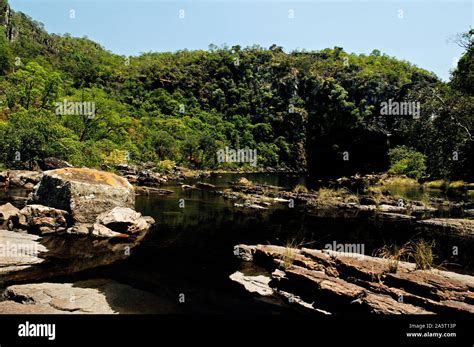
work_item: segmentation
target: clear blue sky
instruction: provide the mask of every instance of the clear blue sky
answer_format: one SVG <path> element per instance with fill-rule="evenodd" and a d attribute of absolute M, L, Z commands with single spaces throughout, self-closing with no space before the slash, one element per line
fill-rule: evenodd
<path fill-rule="evenodd" d="M 474 26 L 474 9 L 473 0 L 412 0 L 406 1 L 390 0 L 368 1 L 364 0 L 328 1 L 309 0 L 303 1 L 263 0 L 258 1 L 244 0 L 197 0 L 191 1 L 129 0 L 9 0 L 13 9 L 27 14 L 44 24 L 48 31 L 54 33 L 69 33 L 77 37 L 87 36 L 113 52 L 124 55 L 136 55 L 142 52 L 157 51 L 175 51 L 181 49 L 207 49 L 211 43 L 219 46 L 223 44 L 246 46 L 256 44 L 266 47 L 275 44 L 283 46 L 287 52 L 296 49 L 317 50 L 329 47 L 340 46 L 350 53 L 370 53 L 374 48 L 395 57 L 407 60 L 421 67 L 434 72 L 443 79 L 448 79 L 455 59 L 461 55 L 462 49 L 449 40 L 454 36 Z M 75 10 L 75 18 L 70 18 L 71 10 Z M 292 12 L 295 18 L 289 18 Z"/>

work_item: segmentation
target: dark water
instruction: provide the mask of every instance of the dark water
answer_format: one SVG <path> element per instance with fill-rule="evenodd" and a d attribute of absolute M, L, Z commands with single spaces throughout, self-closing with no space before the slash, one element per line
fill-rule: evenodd
<path fill-rule="evenodd" d="M 317 216 L 304 213 L 297 208 L 290 208 L 283 203 L 264 211 L 240 210 L 233 207 L 233 203 L 210 191 L 202 190 L 182 190 L 179 183 L 169 183 L 162 188 L 172 189 L 175 193 L 165 196 L 138 196 L 135 208 L 144 215 L 153 216 L 157 222 L 145 241 L 134 251 L 129 259 L 115 265 L 93 270 L 81 275 L 82 278 L 99 277 L 111 278 L 152 292 L 172 303 L 177 303 L 176 312 L 193 313 L 217 313 L 236 314 L 281 313 L 285 311 L 255 300 L 238 285 L 230 280 L 228 276 L 240 268 L 240 264 L 233 255 L 233 247 L 237 244 L 274 244 L 284 246 L 293 240 L 307 247 L 324 248 L 326 244 L 363 244 L 365 254 L 372 254 L 373 250 L 387 243 L 403 244 L 415 236 L 420 236 L 430 239 L 433 235 L 418 235 L 411 222 L 390 222 L 358 216 L 347 218 L 337 218 L 333 216 Z M 229 183 L 243 176 L 255 182 L 289 188 L 305 183 L 306 177 L 281 174 L 247 174 L 243 175 L 226 174 L 212 176 L 202 181 L 215 184 L 218 189 L 225 189 Z M 454 245 L 459 247 L 459 254 L 469 254 L 469 246 L 449 237 L 436 236 L 436 251 L 440 256 L 437 262 L 466 263 L 450 256 L 450 251 Z M 470 270 L 460 265 L 450 264 L 459 271 Z M 12 197 L 2 197 L 6 200 Z"/>
<path fill-rule="evenodd" d="M 412 222 L 391 222 L 369 219 L 359 216 L 352 218 L 337 218 L 333 216 L 315 216 L 304 213 L 297 208 L 290 208 L 284 204 L 273 207 L 266 211 L 243 211 L 233 207 L 233 203 L 212 192 L 204 190 L 181 190 L 177 183 L 163 186 L 176 192 L 167 196 L 137 197 L 136 209 L 145 215 L 152 215 L 158 223 L 147 239 L 135 252 L 129 260 L 115 267 L 112 275 L 117 279 L 161 294 L 166 293 L 171 300 L 178 300 L 180 294 L 185 294 L 186 303 L 180 306 L 184 312 L 199 313 L 229 313 L 244 314 L 272 312 L 276 309 L 256 301 L 239 286 L 227 278 L 241 266 L 233 255 L 233 247 L 238 244 L 273 244 L 285 246 L 294 240 L 307 247 L 324 248 L 326 244 L 363 244 L 365 254 L 369 254 L 386 243 L 402 245 L 414 237 L 422 237 L 431 240 L 434 235 L 422 235 L 415 231 Z M 461 259 L 450 256 L 453 245 L 459 246 L 460 254 L 469 254 L 469 247 L 449 237 L 436 236 L 435 251 L 440 255 L 437 261 L 459 271 L 470 271 L 457 263 L 465 263 Z M 245 177 L 255 182 L 291 188 L 297 184 L 304 183 L 306 178 L 279 174 L 246 174 Z M 237 179 L 243 175 L 218 175 L 204 180 L 222 189 L 228 187 L 228 183 Z M 184 199 L 184 208 L 179 207 L 180 199 Z"/>

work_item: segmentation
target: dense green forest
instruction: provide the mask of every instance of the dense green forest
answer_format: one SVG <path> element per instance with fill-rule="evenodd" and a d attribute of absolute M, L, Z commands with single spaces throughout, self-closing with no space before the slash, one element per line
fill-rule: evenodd
<path fill-rule="evenodd" d="M 421 177 L 473 180 L 474 82 L 473 69 L 474 61 L 473 29 L 458 40 L 466 49 L 449 83 L 444 83 L 432 73 L 374 50 L 370 55 L 349 54 L 339 47 L 317 51 L 284 52 L 281 47 L 219 47 L 210 45 L 208 50 L 192 51 L 184 50 L 173 53 L 146 53 L 132 58 L 113 54 L 87 38 L 48 34 L 41 24 L 21 13 L 12 11 L 6 1 L 1 0 L 0 7 L 0 162 L 7 167 L 36 168 L 45 157 L 56 157 L 78 165 L 96 167 L 126 161 L 133 163 L 154 162 L 160 167 L 174 163 L 195 168 L 232 168 L 242 164 L 217 162 L 216 152 L 223 147 L 257 149 L 259 167 L 308 170 L 316 176 L 327 177 L 389 170 L 392 158 L 391 171 Z M 382 109 L 387 102 L 419 102 L 417 114 L 385 114 Z M 70 102 L 94 102 L 94 115 L 66 111 Z M 66 106 L 58 113 L 58 102 Z"/>

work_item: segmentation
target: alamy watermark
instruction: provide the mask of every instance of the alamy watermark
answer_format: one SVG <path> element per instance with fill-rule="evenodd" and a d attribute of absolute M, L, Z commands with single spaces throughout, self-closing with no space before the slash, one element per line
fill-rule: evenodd
<path fill-rule="evenodd" d="M 339 253 L 343 253 L 341 255 L 349 257 L 362 257 L 365 253 L 365 245 L 363 244 L 356 243 L 352 244 L 344 243 L 338 243 L 334 241 L 331 243 L 326 244 L 324 249 L 327 250 L 334 251 Z"/>
<path fill-rule="evenodd" d="M 408 116 L 409 115 L 417 119 L 420 115 L 420 102 L 408 101 L 400 102 L 390 99 L 387 101 L 381 102 L 380 107 L 381 107 L 380 112 L 381 115 Z"/>
<path fill-rule="evenodd" d="M 255 168 L 257 165 L 257 149 L 247 149 L 249 148 L 241 149 L 233 149 L 226 146 L 226 147 L 217 151 L 217 161 L 220 163 L 248 163 Z"/>
<path fill-rule="evenodd" d="M 58 115 L 77 115 L 86 116 L 90 119 L 94 119 L 96 112 L 95 102 L 88 102 L 90 101 L 80 102 L 69 101 L 65 99 L 61 102 L 56 102 L 56 108 L 55 113 Z"/>
<path fill-rule="evenodd" d="M 35 256 L 39 254 L 40 250 L 38 246 L 34 244 L 30 244 L 28 243 L 24 244 L 20 243 L 11 243 L 9 240 L 4 243 L 0 243 L 0 257 L 13 258 L 18 258 L 26 256 Z"/>

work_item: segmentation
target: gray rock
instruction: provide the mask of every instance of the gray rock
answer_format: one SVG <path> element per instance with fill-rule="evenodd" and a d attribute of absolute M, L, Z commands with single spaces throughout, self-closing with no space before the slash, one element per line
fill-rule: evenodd
<path fill-rule="evenodd" d="M 426 230 L 446 231 L 460 235 L 470 236 L 474 236 L 474 220 L 470 219 L 441 218 L 434 218 L 418 221 L 417 223 L 420 227 Z"/>
<path fill-rule="evenodd" d="M 197 188 L 204 189 L 214 189 L 217 187 L 214 185 L 209 183 L 201 182 L 197 182 L 196 185 Z"/>
<path fill-rule="evenodd" d="M 5 204 L 0 206 L 0 229 L 6 229 L 11 230 L 13 229 L 13 225 L 18 222 L 20 215 L 20 210 L 9 203 Z"/>
<path fill-rule="evenodd" d="M 84 223 L 76 223 L 76 224 L 69 228 L 68 228 L 66 232 L 69 234 L 74 235 L 80 235 L 84 236 L 85 235 L 89 235 L 93 226 L 92 224 Z"/>
<path fill-rule="evenodd" d="M 128 238 L 128 235 L 113 231 L 107 227 L 101 224 L 95 223 L 92 228 L 91 231 L 91 235 L 92 237 L 101 238 L 105 238 L 105 239 L 118 237 L 127 238 Z"/>
<path fill-rule="evenodd" d="M 31 232 L 38 232 L 42 234 L 62 232 L 66 231 L 68 226 L 67 224 L 68 212 L 50 207 L 39 205 L 26 205 L 20 212 L 20 216 L 19 225 L 23 228 L 27 229 Z"/>
<path fill-rule="evenodd" d="M 32 202 L 68 211 L 75 222 L 84 223 L 94 223 L 98 215 L 117 206 L 134 208 L 135 196 L 133 186 L 125 179 L 114 174 L 96 170 L 84 168 L 64 168 L 45 172 L 32 198 Z"/>
<path fill-rule="evenodd" d="M 142 232 L 149 229 L 155 222 L 153 218 L 149 217 L 144 217 L 139 213 L 129 208 L 120 207 L 116 207 L 111 210 L 100 214 L 97 218 L 97 223 L 101 224 L 112 230 L 117 233 L 122 234 L 134 234 Z"/>
<path fill-rule="evenodd" d="M 162 299 L 148 292 L 131 287 L 111 280 L 99 279 L 70 283 L 42 283 L 14 285 L 7 287 L 4 296 L 6 301 L 0 302 L 0 313 L 27 313 L 36 314 L 40 313 L 73 314 L 131 314 L 172 313 L 178 310 L 177 304 Z"/>
<path fill-rule="evenodd" d="M 65 168 L 69 168 L 73 167 L 71 164 L 66 161 L 54 157 L 51 157 L 44 159 L 42 164 L 41 167 L 42 170 L 51 170 Z"/>
<path fill-rule="evenodd" d="M 38 256 L 42 252 L 47 252 L 47 248 L 39 242 L 40 236 L 29 234 L 22 232 L 16 232 L 4 230 L 0 230 L 0 284 L 7 275 L 14 273 L 19 273 L 45 261 Z"/>

